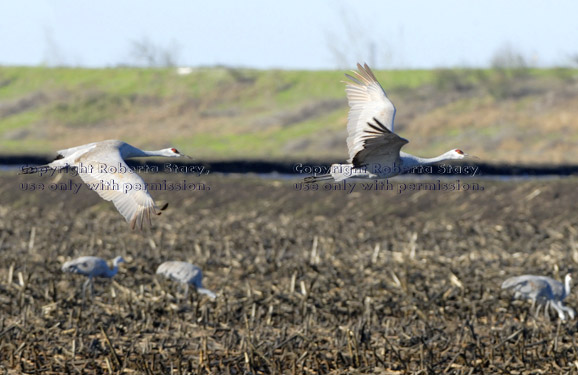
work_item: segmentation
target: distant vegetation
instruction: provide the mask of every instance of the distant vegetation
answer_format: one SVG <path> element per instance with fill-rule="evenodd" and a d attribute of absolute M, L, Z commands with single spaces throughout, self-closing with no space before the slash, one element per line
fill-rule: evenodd
<path fill-rule="evenodd" d="M 0 67 L 0 154 L 53 154 L 55 150 L 95 140 L 114 138 L 125 140 L 142 148 L 156 148 L 172 144 L 199 159 L 264 158 L 289 159 L 347 158 L 345 145 L 347 113 L 342 71 L 265 71 L 219 67 L 194 69 L 154 68 L 78 69 L 74 68 Z M 482 70 L 460 69 L 427 71 L 415 70 L 376 71 L 376 75 L 397 107 L 397 132 L 410 140 L 407 150 L 419 155 L 429 156 L 457 146 L 490 162 L 509 162 L 574 163 L 578 136 L 575 122 L 578 117 L 578 69 L 532 69 L 522 66 L 497 66 L 493 69 Z"/>

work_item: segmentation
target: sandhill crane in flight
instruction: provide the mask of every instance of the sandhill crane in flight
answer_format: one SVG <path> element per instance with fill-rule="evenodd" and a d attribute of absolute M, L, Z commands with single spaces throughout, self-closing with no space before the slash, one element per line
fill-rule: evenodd
<path fill-rule="evenodd" d="M 399 151 L 409 141 L 398 136 L 394 131 L 394 121 L 396 109 L 384 90 L 367 64 L 363 66 L 357 63 L 358 72 L 353 72 L 355 76 L 346 75 L 352 82 L 346 82 L 346 93 L 350 108 L 347 127 L 348 134 L 347 143 L 349 155 L 348 164 L 332 164 L 329 174 L 314 176 L 305 178 L 305 182 L 313 182 L 332 179 L 340 181 L 350 178 L 375 179 L 384 179 L 404 173 L 415 167 L 433 164 L 441 161 L 455 159 L 462 159 L 469 156 L 459 149 L 454 149 L 434 158 L 423 158 Z"/>
<path fill-rule="evenodd" d="M 118 272 L 118 266 L 120 263 L 125 261 L 121 256 L 117 256 L 113 261 L 113 267 L 111 270 L 108 266 L 106 260 L 95 256 L 84 256 L 65 262 L 62 267 L 62 272 L 80 274 L 88 277 L 82 289 L 83 297 L 83 304 L 85 299 L 86 289 L 90 284 L 92 298 L 94 295 L 94 285 L 93 278 L 97 277 L 106 278 L 113 278 Z"/>
<path fill-rule="evenodd" d="M 126 158 L 161 156 L 168 157 L 189 157 L 182 154 L 174 148 L 168 148 L 156 151 L 144 151 L 119 140 L 105 140 L 58 151 L 58 155 L 54 161 L 45 166 L 23 168 L 21 173 L 26 174 L 35 173 L 47 168 L 59 170 L 66 168 L 75 168 L 83 181 L 99 194 L 105 201 L 112 201 L 117 209 L 133 229 L 138 226 L 141 230 L 145 221 L 151 226 L 151 216 L 155 214 L 160 215 L 154 202 L 148 191 L 145 183 L 142 178 L 131 169 L 125 162 Z M 167 204 L 159 209 L 164 210 Z"/>
<path fill-rule="evenodd" d="M 553 308 L 558 314 L 560 320 L 566 320 L 566 313 L 570 319 L 574 319 L 575 315 L 575 311 L 570 307 L 564 306 L 563 301 L 570 292 L 571 274 L 566 274 L 564 284 L 547 276 L 525 275 L 512 277 L 505 280 L 502 284 L 502 289 L 514 290 L 514 298 L 524 298 L 532 301 L 532 309 L 537 302 L 536 316 L 537 315 L 542 304 L 546 315 L 548 312 L 548 308 Z"/>
<path fill-rule="evenodd" d="M 212 299 L 216 299 L 216 294 L 202 286 L 202 272 L 199 267 L 187 262 L 177 261 L 168 261 L 163 263 L 157 268 L 156 273 L 180 283 L 185 286 L 185 300 L 188 295 L 189 285 L 193 285 L 198 293 L 204 294 L 208 296 Z"/>

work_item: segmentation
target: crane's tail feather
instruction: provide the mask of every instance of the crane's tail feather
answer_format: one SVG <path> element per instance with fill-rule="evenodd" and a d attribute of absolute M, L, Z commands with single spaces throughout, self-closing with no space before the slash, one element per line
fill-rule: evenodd
<path fill-rule="evenodd" d="M 520 284 L 521 280 L 520 281 L 518 277 L 512 277 L 507 279 L 502 283 L 501 288 L 504 289 L 509 289 L 513 288 L 519 284 Z"/>

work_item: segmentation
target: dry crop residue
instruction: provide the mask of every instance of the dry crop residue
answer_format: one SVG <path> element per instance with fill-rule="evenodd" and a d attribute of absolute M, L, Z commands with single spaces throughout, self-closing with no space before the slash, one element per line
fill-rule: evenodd
<path fill-rule="evenodd" d="M 19 191 L 19 182 L 52 182 L 45 178 L 3 174 L 0 179 L 0 368 L 9 373 L 143 373 L 147 374 L 216 373 L 379 373 L 386 374 L 439 373 L 516 373 L 576 371 L 576 321 L 561 324 L 531 315 L 528 302 L 514 301 L 499 286 L 506 277 L 524 273 L 539 273 L 560 278 L 578 262 L 578 215 L 575 209 L 575 179 L 528 182 L 484 182 L 484 191 L 445 192 L 421 191 L 399 195 L 394 192 L 296 192 L 293 181 L 276 181 L 234 177 L 206 176 L 198 179 L 211 185 L 211 191 L 154 192 L 155 199 L 171 203 L 168 210 L 153 220 L 153 230 L 132 232 L 111 204 L 84 188 L 76 194 L 59 191 Z M 96 281 L 94 301 L 82 310 L 80 292 L 84 278 L 61 273 L 60 268 L 65 259 L 90 254 L 110 259 L 119 254 L 127 260 L 113 280 Z M 205 286 L 218 294 L 216 301 L 193 293 L 188 301 L 179 301 L 180 287 L 154 275 L 157 265 L 166 260 L 192 261 L 203 269 Z M 576 307 L 576 298 L 570 294 L 566 304 Z M 148 180 L 177 177 L 147 175 Z"/>

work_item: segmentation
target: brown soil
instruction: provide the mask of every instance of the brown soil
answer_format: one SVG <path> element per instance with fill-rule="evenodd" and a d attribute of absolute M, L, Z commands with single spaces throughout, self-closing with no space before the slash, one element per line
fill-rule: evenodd
<path fill-rule="evenodd" d="M 266 180 L 248 177 L 147 175 L 144 180 L 203 182 L 211 190 L 182 192 L 152 191 L 158 202 L 170 202 L 168 210 L 153 219 L 153 229 L 132 232 L 112 205 L 84 187 L 76 194 L 66 191 L 21 191 L 21 183 L 54 183 L 54 177 L 20 176 L 0 174 L 0 366 L 6 373 L 132 373 L 155 374 L 213 373 L 403 374 L 432 373 L 466 374 L 475 373 L 576 373 L 576 320 L 559 325 L 556 317 L 533 316 L 526 301 L 514 301 L 499 286 L 506 277 L 526 273 L 549 275 L 560 279 L 578 263 L 578 214 L 576 210 L 576 179 L 501 182 L 480 180 L 481 191 L 354 191 L 351 195 L 341 191 L 297 192 L 294 180 Z M 97 281 L 95 299 L 83 309 L 79 292 L 85 278 L 60 272 L 63 261 L 82 255 L 96 255 L 109 259 L 121 254 L 127 261 L 113 280 Z M 216 301 L 193 293 L 187 301 L 180 301 L 181 291 L 176 285 L 153 275 L 157 265 L 166 260 L 188 260 L 203 268 L 205 286 L 218 294 Z M 58 183 L 80 182 L 80 178 L 63 175 Z M 411 180 L 392 179 L 395 189 Z M 576 297 L 570 294 L 565 303 L 576 307 Z"/>

